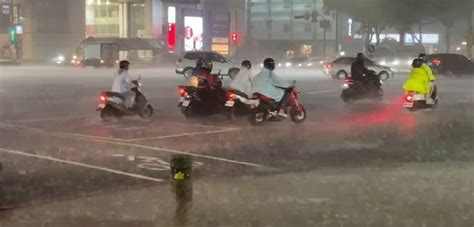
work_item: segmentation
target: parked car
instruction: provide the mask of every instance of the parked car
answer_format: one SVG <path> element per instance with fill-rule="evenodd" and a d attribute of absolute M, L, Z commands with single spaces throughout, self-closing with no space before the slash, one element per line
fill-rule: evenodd
<path fill-rule="evenodd" d="M 215 52 L 210 52 L 193 51 L 189 52 L 185 52 L 182 57 L 177 60 L 176 74 L 183 74 L 186 78 L 191 76 L 193 68 L 195 67 L 197 59 L 204 59 L 212 61 L 213 65 L 213 69 L 211 73 L 213 74 L 217 74 L 219 73 L 224 76 L 228 76 L 233 78 L 239 71 L 238 67 L 234 66 L 233 61 L 229 58 L 219 53 Z"/>
<path fill-rule="evenodd" d="M 324 69 L 327 75 L 331 76 L 335 79 L 341 79 L 349 77 L 351 72 L 351 67 L 352 63 L 356 60 L 356 57 L 341 57 L 329 62 L 324 64 Z M 379 75 L 382 80 L 386 80 L 394 76 L 394 71 L 390 67 L 386 66 L 380 65 L 369 59 L 365 58 L 365 63 L 368 69 L 375 71 Z"/>
<path fill-rule="evenodd" d="M 448 76 L 474 75 L 474 63 L 468 58 L 460 54 L 455 54 L 442 53 L 438 54 L 432 54 L 426 56 L 426 60 L 436 74 L 442 74 Z"/>

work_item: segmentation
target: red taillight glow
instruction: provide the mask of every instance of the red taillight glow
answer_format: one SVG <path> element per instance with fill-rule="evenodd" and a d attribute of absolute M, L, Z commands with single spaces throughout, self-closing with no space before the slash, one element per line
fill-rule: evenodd
<path fill-rule="evenodd" d="M 102 103 L 106 103 L 107 99 L 107 97 L 105 93 L 101 93 L 99 96 L 99 102 Z"/>
<path fill-rule="evenodd" d="M 188 94 L 187 92 L 184 88 L 180 88 L 179 87 L 178 92 L 181 97 L 185 97 L 189 95 Z"/>
<path fill-rule="evenodd" d="M 346 84 L 350 84 L 351 82 L 351 80 L 349 79 L 345 79 L 344 82 Z"/>
<path fill-rule="evenodd" d="M 332 64 L 328 63 L 326 63 L 325 65 L 324 63 L 324 67 L 328 69 L 332 68 Z"/>
<path fill-rule="evenodd" d="M 406 101 L 410 102 L 413 101 L 414 95 L 414 93 L 413 92 L 409 92 L 406 96 L 406 98 L 405 96 Z"/>
<path fill-rule="evenodd" d="M 435 59 L 432 61 L 433 65 L 439 66 L 441 64 L 441 60 L 437 59 Z"/>
<path fill-rule="evenodd" d="M 234 100 L 235 96 L 235 94 L 231 92 L 227 92 L 227 100 Z"/>

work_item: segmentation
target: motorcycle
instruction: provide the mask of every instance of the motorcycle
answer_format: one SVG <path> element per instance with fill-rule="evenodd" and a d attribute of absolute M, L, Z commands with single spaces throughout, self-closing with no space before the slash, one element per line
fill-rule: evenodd
<path fill-rule="evenodd" d="M 119 93 L 107 91 L 105 92 L 101 92 L 99 96 L 97 111 L 100 111 L 100 116 L 103 120 L 107 120 L 113 117 L 119 118 L 125 116 L 132 116 L 137 115 L 144 119 L 150 118 L 153 114 L 154 110 L 152 106 L 148 102 L 146 98 L 141 91 L 141 82 L 140 84 L 141 76 L 137 80 L 130 81 L 134 86 L 130 90 L 135 93 L 135 100 L 133 108 L 127 108 L 125 104 L 125 98 Z"/>
<path fill-rule="evenodd" d="M 434 100 L 433 104 L 427 104 L 426 99 L 426 95 L 417 93 L 413 91 L 409 91 L 405 97 L 404 104 L 403 102 L 403 107 L 409 110 L 410 111 L 414 111 L 422 109 L 433 109 L 437 108 L 438 103 L 438 99 L 437 90 L 435 86 L 434 90 L 435 89 L 432 94 L 432 99 Z"/>
<path fill-rule="evenodd" d="M 264 95 L 258 93 L 254 93 L 252 98 L 252 102 L 250 106 L 250 114 L 249 119 L 252 125 L 258 125 L 266 121 L 277 121 L 282 119 L 276 115 L 278 114 L 280 103 Z M 288 102 L 287 108 L 284 112 L 289 112 L 290 117 L 293 122 L 298 124 L 303 122 L 306 118 L 306 112 L 305 108 L 299 101 L 299 92 L 294 88 L 294 84 L 289 88 L 284 88 L 288 94 L 287 100 Z"/>
<path fill-rule="evenodd" d="M 204 78 L 199 77 L 199 86 L 179 86 L 178 91 L 180 98 L 178 102 L 178 106 L 181 110 L 182 114 L 187 118 L 191 117 L 192 115 L 199 114 L 203 114 L 208 115 L 219 112 L 224 104 L 222 100 L 226 98 L 220 97 L 226 94 L 219 94 L 223 91 L 219 89 L 211 89 L 206 85 L 207 83 Z"/>
<path fill-rule="evenodd" d="M 235 115 L 244 115 L 248 114 L 252 103 L 256 102 L 255 101 L 251 99 L 244 93 L 237 90 L 232 89 L 227 91 L 226 96 L 227 100 L 225 104 L 225 113 L 228 119 L 231 120 L 235 120 Z"/>
<path fill-rule="evenodd" d="M 361 82 L 356 82 L 349 78 L 344 80 L 343 90 L 341 95 L 341 99 L 346 103 L 352 103 L 357 100 L 362 99 L 368 99 L 381 100 L 384 94 L 382 88 L 383 83 L 379 78 L 375 74 L 367 78 L 368 81 L 365 85 Z"/>

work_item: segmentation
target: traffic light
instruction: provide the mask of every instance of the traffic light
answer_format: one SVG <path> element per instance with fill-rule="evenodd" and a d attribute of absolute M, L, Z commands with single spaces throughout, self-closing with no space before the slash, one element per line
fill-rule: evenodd
<path fill-rule="evenodd" d="M 235 43 L 237 43 L 239 41 L 239 37 L 237 32 L 233 32 L 231 35 L 231 40 Z"/>
<path fill-rule="evenodd" d="M 17 37 L 16 28 L 14 27 L 15 28 L 10 28 L 8 32 L 8 35 L 10 43 L 16 43 L 17 41 Z"/>

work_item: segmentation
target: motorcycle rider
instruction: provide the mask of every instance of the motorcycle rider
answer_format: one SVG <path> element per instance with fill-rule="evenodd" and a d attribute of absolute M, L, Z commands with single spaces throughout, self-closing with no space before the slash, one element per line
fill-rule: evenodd
<path fill-rule="evenodd" d="M 430 91 L 429 82 L 429 78 L 428 74 L 423 67 L 424 62 L 422 59 L 418 58 L 413 60 L 412 66 L 413 68 L 410 73 L 407 80 L 403 86 L 405 92 L 413 91 L 419 94 L 425 95 L 426 96 L 428 95 Z"/>
<path fill-rule="evenodd" d="M 434 100 L 432 98 L 436 92 L 437 88 L 436 87 L 436 82 L 437 78 L 436 77 L 433 73 L 431 68 L 426 62 L 426 54 L 422 53 L 417 57 L 423 61 L 423 65 L 421 67 L 427 74 L 429 81 L 429 90 L 428 94 L 426 98 L 426 102 L 429 106 L 430 105 L 434 104 Z"/>
<path fill-rule="evenodd" d="M 241 63 L 241 67 L 239 72 L 232 81 L 229 85 L 230 88 L 234 90 L 239 91 L 243 93 L 249 97 L 251 96 L 252 88 L 252 75 L 251 71 L 252 65 L 250 61 L 249 60 L 245 60 Z"/>
<path fill-rule="evenodd" d="M 253 80 L 252 87 L 252 93 L 258 93 L 266 96 L 278 102 L 279 102 L 279 108 L 278 115 L 282 117 L 288 117 L 284 110 L 286 105 L 288 93 L 288 89 L 290 86 L 285 82 L 280 80 L 274 72 L 275 68 L 275 62 L 273 58 L 268 58 L 263 61 L 264 68 L 257 74 Z"/>
<path fill-rule="evenodd" d="M 132 108 L 134 104 L 135 100 L 135 92 L 131 91 L 130 89 L 134 86 L 131 82 L 128 73 L 130 62 L 126 61 L 127 60 L 123 60 L 119 62 L 119 70 L 114 74 L 114 78 L 111 91 L 114 92 L 119 93 L 124 97 L 124 101 L 126 108 Z"/>
<path fill-rule="evenodd" d="M 214 89 L 215 88 L 221 88 L 222 86 L 222 82 L 218 77 L 217 75 L 213 75 L 211 74 L 213 67 L 213 65 L 211 61 L 200 59 L 198 59 L 196 63 L 196 67 L 194 69 L 192 74 L 195 76 L 201 77 L 203 79 L 207 82 L 208 88 Z"/>
<path fill-rule="evenodd" d="M 352 63 L 351 68 L 351 77 L 354 82 L 356 82 L 356 84 L 363 85 L 364 88 L 368 88 L 365 86 L 371 82 L 374 82 L 375 84 L 380 85 L 380 80 L 378 76 L 376 75 L 374 71 L 368 69 L 365 64 L 365 58 L 363 53 L 358 53 L 355 62 Z"/>
<path fill-rule="evenodd" d="M 358 53 L 356 58 L 355 62 L 352 63 L 351 68 L 351 76 L 353 81 L 358 81 L 363 83 L 364 81 L 364 75 L 368 74 L 371 72 L 370 71 L 365 65 L 365 58 L 363 53 Z"/>

